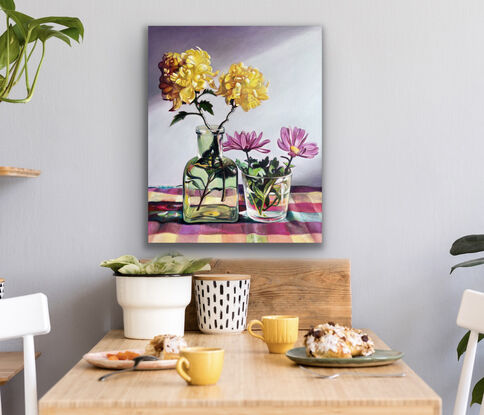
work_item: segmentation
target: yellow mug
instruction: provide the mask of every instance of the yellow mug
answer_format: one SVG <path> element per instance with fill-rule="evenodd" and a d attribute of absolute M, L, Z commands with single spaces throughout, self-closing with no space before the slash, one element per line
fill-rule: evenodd
<path fill-rule="evenodd" d="M 263 316 L 262 321 L 256 320 L 249 321 L 248 330 L 249 334 L 264 341 L 267 345 L 269 352 L 282 354 L 293 348 L 298 338 L 298 327 L 299 319 L 297 316 L 283 315 L 273 315 L 271 316 Z M 259 335 L 253 332 L 252 328 L 254 325 L 258 325 L 262 326 L 263 336 Z"/>
<path fill-rule="evenodd" d="M 219 380 L 222 371 L 224 358 L 224 350 L 219 348 L 191 347 L 180 350 L 180 357 L 177 362 L 176 369 L 179 375 L 190 385 L 213 385 Z"/>

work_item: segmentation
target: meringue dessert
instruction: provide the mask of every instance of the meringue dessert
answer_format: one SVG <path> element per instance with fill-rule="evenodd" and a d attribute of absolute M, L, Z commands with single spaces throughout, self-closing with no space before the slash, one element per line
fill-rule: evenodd
<path fill-rule="evenodd" d="M 305 336 L 304 344 L 306 348 L 306 353 L 308 357 L 327 358 L 351 358 L 357 356 L 367 356 L 372 355 L 375 351 L 373 342 L 367 334 L 361 330 L 346 327 L 330 322 L 322 324 L 310 329 Z"/>
<path fill-rule="evenodd" d="M 172 335 L 159 335 L 154 337 L 146 347 L 145 350 L 145 354 L 155 356 L 162 360 L 178 359 L 180 350 L 187 347 L 187 344 L 183 337 Z"/>

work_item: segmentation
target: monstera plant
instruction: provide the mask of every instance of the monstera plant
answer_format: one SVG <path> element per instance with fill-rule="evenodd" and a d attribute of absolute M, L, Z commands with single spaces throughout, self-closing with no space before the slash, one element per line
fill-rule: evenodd
<path fill-rule="evenodd" d="M 475 253 L 484 251 L 484 235 L 467 235 L 456 240 L 451 247 L 450 252 L 453 255 L 457 255 Z M 484 393 L 484 378 L 482 378 L 475 385 L 472 392 L 471 406 L 475 403 L 479 404 L 482 402 Z M 452 266 L 450 273 L 452 273 L 455 269 L 463 267 L 473 267 L 479 265 L 484 264 L 484 257 L 478 257 L 480 258 L 471 259 Z M 457 350 L 458 360 L 465 353 L 470 335 L 470 331 L 468 331 L 461 340 L 458 345 Z M 477 340 L 480 341 L 484 338 L 484 334 L 480 333 Z"/>
<path fill-rule="evenodd" d="M 47 41 L 52 38 L 58 38 L 70 46 L 72 40 L 79 42 L 84 33 L 84 28 L 80 20 L 74 17 L 53 17 L 34 18 L 17 11 L 13 0 L 0 0 L 0 10 L 5 14 L 6 31 L 0 36 L 0 102 L 25 103 L 31 100 L 36 86 L 39 74 L 45 55 Z M 12 89 L 23 79 L 25 86 L 25 94 L 23 98 L 9 98 Z M 33 69 L 32 74 L 28 69 Z"/>

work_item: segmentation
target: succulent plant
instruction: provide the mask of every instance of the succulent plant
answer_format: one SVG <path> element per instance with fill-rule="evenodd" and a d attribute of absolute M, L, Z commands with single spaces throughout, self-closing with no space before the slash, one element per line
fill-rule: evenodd
<path fill-rule="evenodd" d="M 171 252 L 166 254 L 158 256 L 147 262 L 142 262 L 132 255 L 124 255 L 114 259 L 103 261 L 99 266 L 110 268 L 116 273 L 124 275 L 152 275 L 175 274 L 190 274 L 204 270 L 210 270 L 210 258 L 193 258 L 187 257 L 177 252 Z"/>

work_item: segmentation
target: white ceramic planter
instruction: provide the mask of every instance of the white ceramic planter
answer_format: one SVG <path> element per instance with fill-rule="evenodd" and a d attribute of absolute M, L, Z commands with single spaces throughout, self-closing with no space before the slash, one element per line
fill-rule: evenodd
<path fill-rule="evenodd" d="M 0 279 L 0 299 L 2 299 L 4 295 L 4 290 L 5 280 L 1 278 Z"/>
<path fill-rule="evenodd" d="M 208 334 L 235 333 L 240 333 L 246 329 L 247 319 L 247 312 L 249 299 L 250 279 L 250 275 L 221 274 L 202 274 L 194 276 L 195 284 L 195 292 L 197 308 L 197 318 L 199 330 Z"/>
<path fill-rule="evenodd" d="M 137 339 L 150 339 L 161 334 L 184 335 L 185 309 L 190 302 L 192 289 L 192 275 L 181 275 L 173 276 L 116 276 L 116 287 L 118 304 L 123 308 L 124 332 L 125 337 Z"/>

